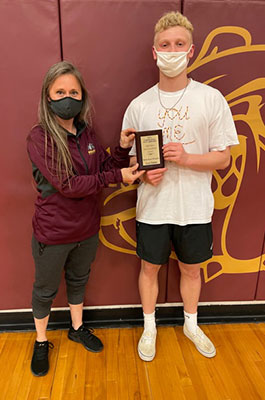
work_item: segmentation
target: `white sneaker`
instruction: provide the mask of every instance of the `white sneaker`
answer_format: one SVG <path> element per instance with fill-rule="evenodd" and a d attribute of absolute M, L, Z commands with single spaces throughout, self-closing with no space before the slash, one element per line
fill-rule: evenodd
<path fill-rule="evenodd" d="M 214 357 L 216 354 L 216 350 L 213 344 L 210 340 L 198 326 L 197 325 L 197 329 L 196 334 L 194 334 L 188 330 L 185 324 L 184 323 L 183 331 L 186 336 L 194 343 L 198 351 L 204 356 L 210 358 Z"/>
<path fill-rule="evenodd" d="M 138 343 L 138 353 L 140 358 L 145 361 L 151 361 L 154 359 L 156 352 L 156 331 L 152 332 L 153 331 L 145 331 L 145 329 Z"/>

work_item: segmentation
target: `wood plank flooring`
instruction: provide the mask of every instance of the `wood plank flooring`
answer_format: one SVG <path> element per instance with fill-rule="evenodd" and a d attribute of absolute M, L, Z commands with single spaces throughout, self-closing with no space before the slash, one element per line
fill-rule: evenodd
<path fill-rule="evenodd" d="M 48 339 L 54 343 L 54 349 L 50 350 L 50 370 L 47 376 L 39 378 L 34 377 L 29 370 L 35 336 L 35 332 L 19 333 L 0 333 L 0 400 L 198 400 L 265 400 L 265 323 L 255 324 L 203 325 L 203 329 L 215 344 L 217 351 L 216 358 L 208 359 L 199 354 L 192 343 L 182 334 L 182 327 L 158 327 L 157 356 L 152 362 L 144 362 L 137 356 L 137 344 L 143 328 L 99 329 L 95 332 L 104 342 L 104 351 L 97 354 L 86 351 L 81 345 L 68 340 L 66 331 L 48 331 Z"/>

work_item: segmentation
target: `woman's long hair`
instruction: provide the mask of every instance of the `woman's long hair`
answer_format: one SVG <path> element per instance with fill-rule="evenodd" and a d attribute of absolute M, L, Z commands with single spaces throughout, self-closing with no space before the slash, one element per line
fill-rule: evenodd
<path fill-rule="evenodd" d="M 57 78 L 65 74 L 70 74 L 76 77 L 82 89 L 82 108 L 79 114 L 75 118 L 75 122 L 82 121 L 90 127 L 92 123 L 91 116 L 91 103 L 81 74 L 75 66 L 69 62 L 63 61 L 55 64 L 49 69 L 45 76 L 42 87 L 41 97 L 39 105 L 39 123 L 45 131 L 45 159 L 47 156 L 47 149 L 48 137 L 50 138 L 52 151 L 52 171 L 56 171 L 55 173 L 62 184 L 63 176 L 66 176 L 70 185 L 69 178 L 74 175 L 72 158 L 68 147 L 67 136 L 67 132 L 59 124 L 55 114 L 50 107 L 48 99 L 49 97 L 49 91 L 51 86 Z"/>

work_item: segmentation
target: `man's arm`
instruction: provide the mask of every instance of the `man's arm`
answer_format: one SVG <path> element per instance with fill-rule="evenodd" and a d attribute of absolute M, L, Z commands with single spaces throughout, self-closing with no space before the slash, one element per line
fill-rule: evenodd
<path fill-rule="evenodd" d="M 192 169 L 198 171 L 211 171 L 217 169 L 225 169 L 229 165 L 230 161 L 230 148 L 228 147 L 222 151 L 214 151 L 203 154 L 191 154 L 186 152 L 183 147 L 182 143 L 176 143 L 172 142 L 163 146 L 163 152 L 165 161 L 173 161 L 178 165 Z"/>

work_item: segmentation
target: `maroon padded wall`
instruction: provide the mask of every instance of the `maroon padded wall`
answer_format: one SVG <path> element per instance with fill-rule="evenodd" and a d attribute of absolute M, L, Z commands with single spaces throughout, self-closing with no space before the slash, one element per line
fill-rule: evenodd
<path fill-rule="evenodd" d="M 227 0 L 204 1 L 198 0 L 173 1 L 161 0 L 26 0 L 2 0 L 0 4 L 1 62 L 0 66 L 2 94 L 1 104 L 2 140 L 0 163 L 2 174 L 2 194 L 0 198 L 1 228 L 0 238 L 2 270 L 0 285 L 0 309 L 21 309 L 30 307 L 34 269 L 30 245 L 32 229 L 31 224 L 35 195 L 32 183 L 30 165 L 26 152 L 26 137 L 32 125 L 37 122 L 37 106 L 43 77 L 49 66 L 61 59 L 61 43 L 63 58 L 74 62 L 82 72 L 91 95 L 95 109 L 94 121 L 98 136 L 105 147 L 113 147 L 118 140 L 123 113 L 131 100 L 158 80 L 158 71 L 152 59 L 151 49 L 154 23 L 166 11 L 180 9 L 181 3 L 185 13 L 194 24 L 196 52 L 190 67 L 192 77 L 220 89 L 227 97 L 235 117 L 242 144 L 235 157 L 235 164 L 219 175 L 224 179 L 232 173 L 216 196 L 219 207 L 214 216 L 214 256 L 223 256 L 221 241 L 229 207 L 224 207 L 227 197 L 237 191 L 227 229 L 225 242 L 227 253 L 220 272 L 220 263 L 212 263 L 201 271 L 204 279 L 201 301 L 265 299 L 265 284 L 264 263 L 261 258 L 264 236 L 264 153 L 260 144 L 264 137 L 264 79 L 260 80 L 264 75 L 264 0 L 240 0 L 236 2 Z M 135 255 L 135 229 L 134 218 L 136 194 L 135 188 L 117 185 L 103 191 L 101 199 L 102 219 L 101 242 L 86 293 L 85 305 L 135 304 L 140 302 L 137 284 L 140 262 Z M 179 273 L 176 260 L 170 259 L 169 265 L 162 268 L 160 275 L 160 289 L 159 302 L 173 302 L 181 300 L 179 292 Z M 225 56 L 212 60 L 206 59 L 204 65 L 194 64 L 201 48 L 207 37 L 214 29 L 222 27 L 223 31 L 211 41 L 206 56 L 217 46 L 222 50 L 243 46 L 245 38 L 237 32 L 244 32 L 246 38 L 251 36 L 252 44 L 261 47 L 229 52 Z M 53 306 L 68 306 L 63 281 Z M 236 27 L 237 34 L 225 32 L 224 26 Z M 213 180 L 213 191 L 217 189 L 217 182 Z M 249 103 L 254 111 L 249 114 Z M 220 74 L 225 77 L 214 80 Z"/>
<path fill-rule="evenodd" d="M 260 268 L 260 272 L 258 284 L 256 296 L 256 300 L 262 300 L 264 299 L 265 287 L 265 241 L 264 239 L 263 255 L 261 259 Z M 265 240 L 265 237 L 264 238 Z"/>
<path fill-rule="evenodd" d="M 40 94 L 41 83 L 44 75 L 50 65 L 60 60 L 60 50 L 57 0 L 15 0 L 9 1 L 0 1 L 0 49 L 1 59 L 0 68 L 1 90 L 1 127 L 2 139 L 0 160 L 1 178 L 0 215 L 1 220 L 0 243 L 1 264 L 0 297 L 0 309 L 6 309 L 27 308 L 31 306 L 31 295 L 34 272 L 30 243 L 31 237 L 31 222 L 35 193 L 32 185 L 31 170 L 26 151 L 26 138 L 30 129 L 37 120 L 37 107 Z"/>
<path fill-rule="evenodd" d="M 246 0 L 230 1 L 217 0 L 213 2 L 202 0 L 185 0 L 183 12 L 194 24 L 194 41 L 197 49 L 190 66 L 191 76 L 202 82 L 206 82 L 219 76 L 223 76 L 208 83 L 221 91 L 227 98 L 236 121 L 237 131 L 241 138 L 240 155 L 237 159 L 237 166 L 240 173 L 236 177 L 235 169 L 230 167 L 218 174 L 222 177 L 226 177 L 229 173 L 233 172 L 223 187 L 221 192 L 216 197 L 225 197 L 235 192 L 242 172 L 243 177 L 228 223 L 226 235 L 226 244 L 228 255 L 220 262 L 210 262 L 205 271 L 207 275 L 201 274 L 204 281 L 200 301 L 237 300 L 255 300 L 256 293 L 262 261 L 265 222 L 264 217 L 264 207 L 265 201 L 264 180 L 265 164 L 264 151 L 265 114 L 263 105 L 265 98 L 265 86 L 264 71 L 265 57 L 264 34 L 264 14 L 265 4 L 264 0 L 251 2 Z M 223 249 L 221 245 L 221 237 L 224 226 L 224 222 L 228 215 L 228 208 L 215 210 L 213 221 L 214 237 L 214 255 L 223 256 Z M 179 279 L 179 273 L 174 260 L 170 260 L 169 271 L 168 301 L 175 301 L 180 300 L 180 295 L 173 282 Z M 265 299 L 265 283 L 263 278 L 259 284 L 258 299 Z M 210 57 L 211 52 L 215 50 L 223 57 Z M 205 44 L 205 53 L 203 57 L 199 57 L 199 53 Z M 213 190 L 216 190 L 216 180 L 213 179 Z M 245 151 L 242 143 L 246 143 Z M 245 40 L 249 40 L 246 47 Z M 197 58 L 201 58 L 200 64 Z"/>
<path fill-rule="evenodd" d="M 131 100 L 141 92 L 156 83 L 158 76 L 158 71 L 152 60 L 152 46 L 154 22 L 165 12 L 172 9 L 180 9 L 180 1 L 157 1 L 147 0 L 141 1 L 81 0 L 61 0 L 61 12 L 63 53 L 64 59 L 74 62 L 83 73 L 95 107 L 95 123 L 97 134 L 105 147 L 113 146 L 118 140 L 124 111 Z M 139 259 L 133 254 L 119 252 L 100 244 L 88 285 L 85 304 L 134 304 L 140 302 L 137 283 L 140 264 Z M 103 207 L 104 200 L 112 193 L 120 189 L 120 185 L 110 189 L 104 190 L 102 194 L 102 215 L 112 217 L 114 224 L 102 227 L 103 234 L 111 244 L 135 253 L 135 248 L 126 242 L 118 233 L 117 225 L 121 222 L 113 214 L 135 207 L 136 191 L 127 192 L 113 198 Z M 166 302 L 166 288 L 167 268 L 163 267 L 160 274 L 160 287 L 159 302 Z M 132 240 L 135 240 L 135 224 L 134 219 L 130 218 L 123 223 Z"/>

